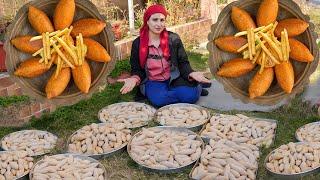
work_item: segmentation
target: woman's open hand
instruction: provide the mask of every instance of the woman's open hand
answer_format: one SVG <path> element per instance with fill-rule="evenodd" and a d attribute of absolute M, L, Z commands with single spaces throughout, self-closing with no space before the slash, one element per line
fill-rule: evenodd
<path fill-rule="evenodd" d="M 129 77 L 131 78 L 122 79 L 118 79 L 117 82 L 124 82 L 124 84 L 122 88 L 120 90 L 121 94 L 126 94 L 132 91 L 134 87 L 135 87 L 137 83 L 137 79 L 135 78 Z"/>
<path fill-rule="evenodd" d="M 204 72 L 193 72 L 189 74 L 189 77 L 193 79 L 198 82 L 203 83 L 210 83 L 210 79 L 209 81 L 204 75 Z"/>

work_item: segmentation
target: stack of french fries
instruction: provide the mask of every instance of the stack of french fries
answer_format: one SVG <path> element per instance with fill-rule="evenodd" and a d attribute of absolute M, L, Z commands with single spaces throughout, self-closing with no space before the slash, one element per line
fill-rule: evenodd
<path fill-rule="evenodd" d="M 254 63 L 260 64 L 260 68 L 259 73 L 263 72 L 264 68 L 269 67 L 273 67 L 277 64 L 280 64 L 281 61 L 288 61 L 289 59 L 290 48 L 289 43 L 287 30 L 282 31 L 281 36 L 281 40 L 279 41 L 276 36 L 275 38 L 274 31 L 279 22 L 275 22 L 270 24 L 266 26 L 262 26 L 254 29 L 252 28 L 235 34 L 236 37 L 243 36 L 247 36 L 248 43 L 241 47 L 237 51 L 242 53 L 244 59 L 250 59 Z"/>
<path fill-rule="evenodd" d="M 54 76 L 57 77 L 62 68 L 69 67 L 73 69 L 77 66 L 81 66 L 85 60 L 85 56 L 87 52 L 87 46 L 83 42 L 83 37 L 81 33 L 76 37 L 76 44 L 75 46 L 73 40 L 70 34 L 73 28 L 71 25 L 71 27 L 49 33 L 50 32 L 43 33 L 42 35 L 31 38 L 30 41 L 41 40 L 44 46 L 32 55 L 33 56 L 41 55 L 41 58 L 38 63 L 44 63 L 50 68 L 53 62 L 57 65 L 56 71 Z"/>

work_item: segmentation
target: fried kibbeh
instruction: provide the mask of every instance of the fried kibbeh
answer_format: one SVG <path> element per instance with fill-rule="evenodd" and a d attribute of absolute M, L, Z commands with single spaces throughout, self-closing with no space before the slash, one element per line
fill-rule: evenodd
<path fill-rule="evenodd" d="M 256 27 L 255 23 L 248 12 L 247 12 L 243 9 L 233 6 L 232 9 L 231 18 L 233 23 L 239 31 L 245 31 L 251 28 L 256 28 Z"/>
<path fill-rule="evenodd" d="M 50 99 L 54 97 L 56 97 L 63 93 L 63 92 L 67 86 L 71 78 L 71 72 L 70 68 L 63 68 L 57 77 L 55 77 L 54 72 L 51 76 L 45 88 L 45 91 L 47 95 L 47 98 Z"/>
<path fill-rule="evenodd" d="M 270 24 L 275 22 L 277 18 L 279 6 L 278 4 L 278 0 L 263 0 L 260 5 L 260 6 L 258 10 L 256 19 L 258 27 L 259 26 L 266 26 Z"/>
<path fill-rule="evenodd" d="M 289 38 L 290 37 L 292 37 L 297 36 L 303 33 L 309 26 L 310 25 L 306 22 L 300 19 L 294 18 L 288 18 L 290 19 L 286 19 L 279 21 L 279 22 L 274 32 L 276 37 L 281 37 L 281 32 L 285 29 L 287 30 Z"/>
<path fill-rule="evenodd" d="M 32 57 L 22 62 L 16 70 L 15 69 L 14 75 L 27 78 L 33 78 L 41 75 L 49 70 L 48 66 L 47 66 L 44 64 L 39 63 L 40 58 L 38 58 Z"/>
<path fill-rule="evenodd" d="M 250 99 L 253 99 L 260 96 L 264 95 L 267 91 L 271 85 L 274 78 L 274 72 L 273 68 L 265 68 L 263 72 L 260 74 L 258 71 L 255 75 L 251 81 L 249 87 L 249 95 Z"/>
<path fill-rule="evenodd" d="M 71 33 L 72 36 L 75 37 L 81 33 L 82 33 L 83 37 L 88 37 L 93 36 L 98 34 L 105 28 L 106 24 L 105 22 L 96 19 L 90 18 L 84 18 L 86 19 L 81 19 L 77 21 L 72 24 L 73 28 L 72 32 Z"/>
<path fill-rule="evenodd" d="M 56 30 L 62 30 L 68 27 L 72 24 L 75 12 L 75 4 L 74 0 L 60 0 L 57 5 L 55 9 L 53 18 L 54 26 Z"/>
<path fill-rule="evenodd" d="M 21 36 L 15 37 L 15 38 L 11 40 L 11 43 L 19 50 L 26 53 L 34 53 L 41 49 L 43 45 L 41 40 L 31 41 L 29 40 L 33 37 L 29 35 L 24 35 L 26 36 Z"/>
<path fill-rule="evenodd" d="M 77 87 L 84 93 L 88 93 L 91 85 L 91 72 L 90 67 L 86 60 L 85 60 L 81 66 L 78 66 L 74 68 L 76 69 L 72 69 L 72 73 L 73 79 Z"/>
<path fill-rule="evenodd" d="M 87 51 L 86 58 L 87 58 L 94 61 L 103 62 L 108 62 L 112 59 L 111 58 L 107 51 L 101 44 L 94 40 L 90 38 L 84 38 L 83 40 L 85 45 L 87 46 Z"/>
<path fill-rule="evenodd" d="M 28 17 L 28 19 L 31 25 L 34 29 L 36 31 L 40 34 L 47 32 L 53 32 L 54 30 L 54 28 L 50 20 L 46 14 L 41 10 L 33 6 L 29 6 Z"/>
<path fill-rule="evenodd" d="M 222 66 L 217 73 L 217 75 L 224 77 L 238 77 L 246 74 L 252 70 L 253 70 L 256 65 L 257 64 L 253 64 L 250 60 L 246 59 L 239 58 L 235 58 L 223 64 Z"/>
<path fill-rule="evenodd" d="M 291 58 L 297 61 L 304 62 L 312 62 L 314 59 L 314 57 L 310 51 L 304 44 L 297 40 L 293 38 L 289 38 L 289 41 L 290 47 L 292 50 L 290 52 L 290 58 Z"/>
<path fill-rule="evenodd" d="M 294 85 L 294 70 L 292 65 L 290 61 L 285 61 L 275 66 L 275 73 L 277 81 L 280 87 L 287 93 L 291 93 Z"/>
<path fill-rule="evenodd" d="M 244 45 L 247 44 L 247 39 L 241 37 L 227 36 L 223 36 L 218 38 L 214 41 L 217 46 L 222 50 L 233 53 L 239 53 L 236 51 Z"/>

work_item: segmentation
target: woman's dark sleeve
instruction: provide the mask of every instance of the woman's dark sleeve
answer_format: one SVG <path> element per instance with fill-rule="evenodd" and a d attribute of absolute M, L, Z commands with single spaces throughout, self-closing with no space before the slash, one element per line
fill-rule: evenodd
<path fill-rule="evenodd" d="M 179 36 L 176 40 L 178 60 L 178 67 L 181 75 L 184 79 L 188 80 L 189 78 L 189 74 L 194 71 L 191 67 L 189 62 L 187 54 L 185 50 L 182 42 Z"/>
<path fill-rule="evenodd" d="M 144 68 L 143 70 L 140 66 L 139 59 L 139 43 L 136 41 L 134 41 L 132 46 L 131 53 L 130 61 L 131 69 L 131 75 L 135 75 L 139 76 L 140 80 L 143 81 L 141 80 L 145 79 L 145 73 Z"/>

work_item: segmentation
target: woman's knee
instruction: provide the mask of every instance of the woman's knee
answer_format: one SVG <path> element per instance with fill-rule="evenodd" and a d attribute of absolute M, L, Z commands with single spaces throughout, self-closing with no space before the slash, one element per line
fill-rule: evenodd
<path fill-rule="evenodd" d="M 198 101 L 198 100 L 200 96 L 200 89 L 197 87 L 192 87 L 183 86 L 175 88 L 175 90 L 180 102 L 183 103 L 188 103 L 192 104 Z"/>
<path fill-rule="evenodd" d="M 191 92 L 193 93 L 185 94 L 181 95 L 181 102 L 184 103 L 189 103 L 191 104 L 196 103 L 199 99 L 199 95 L 195 92 Z"/>
<path fill-rule="evenodd" d="M 156 106 L 157 107 L 161 107 L 167 105 L 168 105 L 168 103 L 165 97 L 161 96 L 150 96 L 152 97 L 148 97 L 148 98 L 152 105 Z"/>

